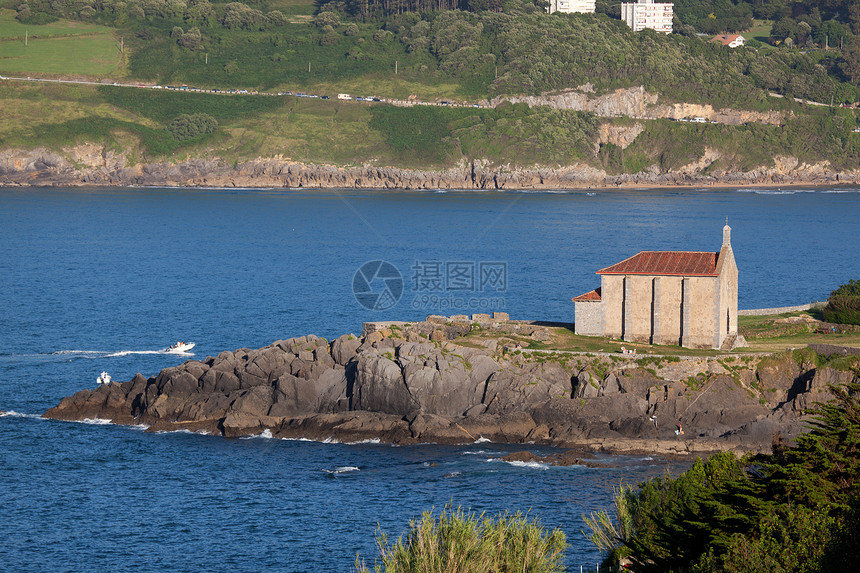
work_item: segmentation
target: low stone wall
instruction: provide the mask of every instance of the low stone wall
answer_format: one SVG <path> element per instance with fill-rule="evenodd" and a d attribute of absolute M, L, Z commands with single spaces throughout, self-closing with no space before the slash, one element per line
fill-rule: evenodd
<path fill-rule="evenodd" d="M 829 356 L 832 355 L 840 355 L 844 356 L 851 355 L 860 355 L 860 348 L 825 344 L 809 344 L 808 347 L 812 350 L 821 355 Z"/>
<path fill-rule="evenodd" d="M 738 315 L 743 316 L 753 316 L 772 315 L 795 312 L 805 311 L 818 308 L 823 308 L 828 303 L 824 302 L 815 302 L 802 305 L 760 309 L 738 310 Z"/>

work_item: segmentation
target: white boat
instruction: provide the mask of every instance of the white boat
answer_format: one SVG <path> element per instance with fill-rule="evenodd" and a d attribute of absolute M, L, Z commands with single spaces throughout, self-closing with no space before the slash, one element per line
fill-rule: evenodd
<path fill-rule="evenodd" d="M 108 384 L 111 382 L 111 377 L 106 371 L 102 371 L 97 379 L 97 382 L 99 385 Z"/>
<path fill-rule="evenodd" d="M 172 345 L 164 351 L 168 353 L 180 354 L 185 353 L 191 350 L 195 345 L 195 343 L 184 342 L 179 340 L 177 343 Z"/>

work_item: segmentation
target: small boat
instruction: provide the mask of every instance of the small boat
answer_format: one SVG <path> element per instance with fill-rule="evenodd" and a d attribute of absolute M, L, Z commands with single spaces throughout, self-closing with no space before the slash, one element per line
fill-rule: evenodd
<path fill-rule="evenodd" d="M 97 379 L 97 383 L 100 385 L 109 384 L 111 381 L 111 377 L 106 371 L 102 371 Z"/>
<path fill-rule="evenodd" d="M 166 353 L 171 353 L 178 354 L 185 353 L 191 350 L 195 345 L 195 343 L 184 342 L 179 340 L 177 343 L 172 345 L 165 350 Z"/>

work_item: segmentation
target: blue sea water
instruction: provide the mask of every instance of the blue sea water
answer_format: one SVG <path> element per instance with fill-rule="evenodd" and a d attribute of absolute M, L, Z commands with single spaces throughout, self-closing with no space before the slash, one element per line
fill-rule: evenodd
<path fill-rule="evenodd" d="M 195 358 L 312 332 L 330 339 L 348 331 L 358 333 L 364 320 L 421 319 L 427 315 L 503 311 L 515 318 L 570 322 L 574 318 L 570 298 L 598 286 L 597 270 L 644 250 L 718 250 L 727 216 L 739 270 L 740 308 L 784 306 L 825 299 L 832 288 L 860 276 L 860 192 L 856 188 L 682 189 L 549 193 L 399 192 L 149 189 L 0 189 L 0 411 L 0 481 L 0 571 L 349 571 L 358 553 L 372 563 L 376 526 L 396 537 L 421 511 L 451 503 L 481 512 L 528 511 L 549 527 L 563 527 L 572 545 L 566 556 L 571 570 L 594 565 L 600 558 L 581 533 L 581 514 L 609 505 L 613 487 L 684 469 L 685 465 L 632 457 L 603 456 L 604 468 L 516 466 L 497 459 L 524 447 L 482 443 L 461 447 L 321 443 L 260 438 L 231 440 L 188 433 L 150 434 L 139 428 L 42 420 L 37 416 L 76 390 L 93 388 L 100 370 L 125 381 L 139 371 L 148 376 L 186 359 L 158 352 L 177 339 L 195 341 Z M 353 295 L 355 272 L 368 261 L 389 261 L 403 276 L 400 298 L 366 309 Z M 368 286 L 382 293 L 389 283 L 376 279 Z"/>

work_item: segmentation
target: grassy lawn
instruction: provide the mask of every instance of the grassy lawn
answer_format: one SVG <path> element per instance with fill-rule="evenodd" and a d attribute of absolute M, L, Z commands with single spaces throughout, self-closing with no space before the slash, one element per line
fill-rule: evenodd
<path fill-rule="evenodd" d="M 621 345 L 628 349 L 635 349 L 638 355 L 699 356 L 704 357 L 720 355 L 720 351 L 634 343 L 607 338 L 575 335 L 571 328 L 560 326 L 550 326 L 550 340 L 539 342 L 527 337 L 483 331 L 474 332 L 455 340 L 457 344 L 479 348 L 485 346 L 482 341 L 504 338 L 508 346 L 521 345 L 523 349 L 552 352 L 556 351 L 590 353 L 621 353 Z M 781 318 L 794 317 L 808 314 L 799 312 L 779 315 L 739 317 L 739 330 L 747 339 L 750 346 L 734 351 L 740 353 L 780 352 L 790 348 L 802 348 L 811 343 L 820 343 L 860 347 L 860 328 L 853 332 L 833 333 L 819 323 L 782 324 L 775 321 Z"/>
<path fill-rule="evenodd" d="M 122 58 L 112 29 L 100 26 L 69 22 L 59 22 L 43 26 L 25 26 L 14 20 L 14 11 L 4 10 L 0 12 L 0 71 L 12 74 L 50 74 L 104 76 L 115 74 L 121 67 Z M 25 28 L 29 36 L 26 47 L 24 43 Z"/>
<path fill-rule="evenodd" d="M 777 320 L 793 317 L 808 316 L 816 317 L 815 313 L 796 312 L 777 315 L 763 316 L 739 316 L 738 325 L 741 332 L 748 341 L 750 350 L 762 352 L 774 352 L 792 348 L 803 347 L 811 343 L 818 343 L 838 345 L 860 347 L 860 329 L 855 328 L 853 332 L 834 332 L 820 323 L 809 322 L 791 323 L 781 323 Z"/>
<path fill-rule="evenodd" d="M 754 20 L 754 26 L 741 34 L 748 39 L 754 39 L 764 43 L 769 47 L 768 41 L 773 24 L 773 22 L 769 20 Z"/>
<path fill-rule="evenodd" d="M 271 0 L 268 5 L 270 10 L 277 10 L 288 16 L 303 15 L 312 16 L 316 8 L 316 3 L 312 0 Z"/>

